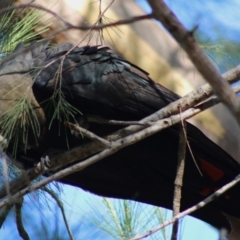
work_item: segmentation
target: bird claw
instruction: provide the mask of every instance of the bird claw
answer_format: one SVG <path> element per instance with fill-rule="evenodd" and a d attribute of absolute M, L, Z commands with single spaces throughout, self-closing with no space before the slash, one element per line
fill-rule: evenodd
<path fill-rule="evenodd" d="M 41 165 L 42 169 L 46 172 L 48 172 L 51 167 L 51 163 L 50 159 L 48 155 L 44 156 L 46 157 L 41 157 L 40 161 L 41 159 Z"/>

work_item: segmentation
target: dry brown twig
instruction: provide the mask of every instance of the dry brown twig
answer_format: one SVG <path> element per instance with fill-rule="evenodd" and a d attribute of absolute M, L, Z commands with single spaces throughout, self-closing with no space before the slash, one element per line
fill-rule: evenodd
<path fill-rule="evenodd" d="M 75 124 L 73 124 L 69 122 L 65 122 L 66 127 L 67 126 L 72 130 L 76 132 L 80 135 L 86 136 L 88 138 L 95 142 L 99 143 L 105 147 L 110 147 L 111 145 L 111 143 L 103 138 L 102 138 L 98 136 L 92 132 L 86 129 Z"/>
<path fill-rule="evenodd" d="M 87 115 L 87 116 L 85 115 L 86 119 L 87 117 L 87 122 L 92 122 L 100 124 L 118 125 L 127 126 L 132 125 L 149 126 L 153 124 L 153 122 L 145 123 L 140 123 L 140 121 L 125 121 L 113 120 L 109 120 L 104 118 L 100 116 L 92 115 Z"/>
<path fill-rule="evenodd" d="M 171 219 L 166 221 L 160 225 L 152 229 L 141 235 L 135 237 L 129 240 L 139 240 L 147 237 L 155 233 L 165 227 L 173 223 L 183 217 L 192 213 L 200 208 L 204 207 L 205 206 L 209 203 L 215 200 L 228 190 L 230 189 L 240 182 L 240 175 L 237 175 L 235 179 L 218 190 L 202 201 L 190 208 L 178 214 L 174 217 Z"/>
<path fill-rule="evenodd" d="M 67 219 L 63 205 L 63 204 L 55 192 L 44 186 L 44 187 L 40 189 L 42 190 L 49 194 L 56 202 L 61 211 L 62 216 L 64 221 L 65 227 L 66 225 L 67 230 L 70 240 L 74 240 L 74 237 L 69 225 Z"/>
<path fill-rule="evenodd" d="M 186 122 L 183 120 L 181 120 L 181 126 L 179 130 L 179 143 L 178 158 L 178 162 L 177 167 L 176 176 L 174 184 L 175 185 L 174 189 L 173 206 L 173 217 L 180 213 L 181 200 L 181 193 L 183 182 L 184 170 L 185 166 L 186 146 L 187 146 L 186 141 L 187 143 L 186 126 Z M 178 232 L 179 222 L 178 220 L 174 222 L 173 226 L 171 239 L 173 240 L 177 240 Z M 181 115 L 181 108 L 179 108 L 180 110 L 180 117 Z"/>
<path fill-rule="evenodd" d="M 15 215 L 17 227 L 19 235 L 21 236 L 23 240 L 30 240 L 29 236 L 25 228 L 24 227 L 22 219 L 22 210 L 23 202 L 23 198 L 19 198 L 17 203 L 15 203 Z"/>

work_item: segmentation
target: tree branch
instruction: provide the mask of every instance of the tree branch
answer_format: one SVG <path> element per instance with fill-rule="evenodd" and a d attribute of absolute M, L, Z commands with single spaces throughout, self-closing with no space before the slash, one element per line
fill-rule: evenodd
<path fill-rule="evenodd" d="M 70 128 L 72 130 L 77 132 L 78 134 L 83 135 L 92 140 L 93 141 L 97 142 L 104 146 L 105 147 L 110 147 L 111 143 L 103 138 L 100 137 L 86 129 L 79 126 L 75 124 L 73 124 L 69 122 L 65 122 L 64 124 Z"/>
<path fill-rule="evenodd" d="M 240 126 L 240 100 L 237 96 L 232 90 L 230 86 L 218 72 L 209 60 L 205 55 L 203 51 L 199 46 L 194 36 L 194 31 L 188 31 L 177 18 L 171 10 L 166 5 L 163 0 L 148 0 L 153 12 L 155 19 L 159 20 L 163 25 L 167 29 L 188 55 L 198 70 L 202 75 L 210 84 L 213 88 L 216 94 L 221 100 L 229 109 L 235 118 Z"/>
<path fill-rule="evenodd" d="M 180 213 L 181 197 L 181 192 L 183 181 L 185 163 L 186 147 L 187 138 L 186 133 L 186 123 L 183 119 L 182 123 L 182 127 L 179 130 L 179 142 L 178 159 L 178 163 L 175 181 L 174 183 L 175 187 L 174 189 L 173 206 L 173 217 Z M 175 221 L 173 225 L 172 234 L 171 240 L 177 240 L 178 231 L 179 223 L 178 221 Z"/>
<path fill-rule="evenodd" d="M 69 225 L 67 219 L 63 205 L 62 201 L 59 198 L 55 192 L 51 190 L 44 186 L 42 189 L 41 187 L 41 189 L 49 194 L 56 202 L 61 211 L 62 216 L 66 227 L 67 229 L 67 230 L 70 240 L 74 240 L 74 237 Z"/>
<path fill-rule="evenodd" d="M 132 17 L 127 19 L 124 19 L 113 22 L 106 24 L 97 25 L 93 25 L 85 26 L 87 25 L 81 26 L 75 25 L 69 22 L 63 18 L 58 14 L 56 12 L 52 11 L 49 9 L 39 5 L 37 4 L 30 3 L 26 4 L 20 4 L 16 6 L 13 6 L 6 8 L 0 10 L 0 14 L 1 14 L 12 11 L 16 9 L 20 9 L 31 8 L 39 10 L 50 14 L 57 19 L 63 23 L 66 27 L 60 31 L 64 31 L 72 29 L 80 30 L 84 31 L 89 30 L 100 30 L 106 28 L 133 23 L 137 21 L 146 20 L 146 19 L 150 19 L 154 16 L 151 14 L 147 14 L 139 16 Z M 101 15 L 105 14 L 103 12 Z"/>
<path fill-rule="evenodd" d="M 29 236 L 27 232 L 24 227 L 22 220 L 22 212 L 23 202 L 23 198 L 19 198 L 21 199 L 18 199 L 18 201 L 15 205 L 15 214 L 17 227 L 19 234 L 23 240 L 30 240 Z"/>

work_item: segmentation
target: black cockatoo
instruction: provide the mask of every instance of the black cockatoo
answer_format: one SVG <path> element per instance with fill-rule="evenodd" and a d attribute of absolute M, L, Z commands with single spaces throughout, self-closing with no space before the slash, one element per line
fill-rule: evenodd
<path fill-rule="evenodd" d="M 1 93 L 0 106 L 0 127 L 1 133 L 9 142 L 7 151 L 19 161 L 25 164 L 32 160 L 37 162 L 50 149 L 58 149 L 65 150 L 81 145 L 85 140 L 75 134 L 70 134 L 70 130 L 64 127 L 63 121 L 83 118 L 89 115 L 99 116 L 108 119 L 131 121 L 139 120 L 151 114 L 179 98 L 176 94 L 151 80 L 146 72 L 118 56 L 110 52 L 108 48 L 95 46 L 75 47 L 69 43 L 60 44 L 54 47 L 49 47 L 47 42 L 31 44 L 29 49 L 19 45 L 13 53 L 15 57 L 3 63 L 1 67 L 0 78 L 0 89 Z M 130 199 L 171 209 L 173 201 L 174 181 L 176 173 L 179 138 L 178 133 L 180 125 L 176 125 L 123 149 L 95 164 L 60 180 L 61 182 L 72 185 L 102 196 Z M 186 156 L 186 166 L 182 191 L 181 210 L 191 207 L 236 177 L 240 172 L 240 165 L 227 153 L 206 137 L 201 131 L 191 124 L 187 122 L 187 136 L 196 162 L 202 174 L 200 174 L 188 149 Z M 224 227 L 230 230 L 231 226 L 223 212 L 240 219 L 240 186 L 239 184 L 215 201 L 196 211 L 192 215 L 219 228 Z M 105 124 L 87 123 L 87 128 L 98 135 L 103 136 L 121 127 Z"/>

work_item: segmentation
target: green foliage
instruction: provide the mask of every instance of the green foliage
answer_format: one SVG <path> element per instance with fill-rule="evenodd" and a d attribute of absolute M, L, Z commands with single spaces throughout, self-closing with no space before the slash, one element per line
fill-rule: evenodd
<path fill-rule="evenodd" d="M 238 54 L 240 50 L 240 42 L 234 41 L 226 37 L 223 32 L 217 29 L 215 29 L 214 36 L 214 40 L 208 37 L 206 37 L 206 33 L 204 32 L 198 31 L 196 34 L 197 39 L 200 45 L 203 49 L 206 54 L 212 62 L 219 70 L 220 72 L 224 72 L 236 66 L 240 60 L 239 54 Z"/>
<path fill-rule="evenodd" d="M 12 142 L 12 152 L 15 156 L 17 148 L 20 143 L 24 143 L 24 146 L 20 146 L 26 150 L 30 130 L 33 134 L 34 138 L 34 142 L 37 143 L 37 137 L 39 136 L 40 128 L 38 120 L 32 105 L 31 104 L 31 100 L 27 93 L 20 98 L 13 100 L 9 103 L 9 109 L 3 113 L 0 117 L 1 129 L 1 134 L 8 140 L 15 139 Z M 40 34 L 48 30 L 48 26 L 39 26 L 39 18 L 43 16 L 43 13 L 35 10 L 31 10 L 27 8 L 22 10 L 15 10 L 11 12 L 6 13 L 0 20 L 0 27 L 1 31 L 0 40 L 0 56 L 2 57 L 6 56 L 12 52 L 17 45 L 21 42 L 27 43 L 35 39 L 39 38 Z M 33 30 L 38 27 L 38 33 Z M 22 79 L 24 82 L 24 74 Z"/>
<path fill-rule="evenodd" d="M 39 20 L 43 15 L 45 13 L 31 9 L 31 10 L 27 8 L 22 10 L 15 10 L 11 12 L 6 13 L 0 20 L 0 27 L 1 31 L 0 40 L 0 53 L 4 55 L 11 53 L 17 45 L 21 42 L 27 43 L 32 41 L 38 39 L 41 33 L 45 32 L 49 29 L 49 25 L 43 26 L 39 26 Z M 38 27 L 38 31 L 33 31 Z"/>
<path fill-rule="evenodd" d="M 7 140 L 10 139 L 14 138 L 12 149 L 13 149 L 13 157 L 16 153 L 17 149 L 19 143 L 23 143 L 24 150 L 26 150 L 28 141 L 29 132 L 30 130 L 33 134 L 35 139 L 35 143 L 37 143 L 37 136 L 38 138 L 40 132 L 40 128 L 38 120 L 34 110 L 31 104 L 31 99 L 28 98 L 27 93 L 26 95 L 14 102 L 13 106 L 8 109 L 2 116 L 1 114 L 1 120 L 0 120 L 2 132 L 1 133 Z"/>
<path fill-rule="evenodd" d="M 9 109 L 0 116 L 1 130 L 1 134 L 8 140 L 12 140 L 11 147 L 13 150 L 14 157 L 20 144 L 25 151 L 28 146 L 28 139 L 31 133 L 33 137 L 31 145 L 35 145 L 39 136 L 40 130 L 38 119 L 31 103 L 31 96 L 27 95 L 19 99 L 13 100 L 11 105 L 9 103 Z M 40 17 L 44 14 L 35 10 L 24 9 L 21 11 L 17 10 L 10 13 L 5 14 L 1 20 L 0 18 L 0 27 L 2 30 L 2 39 L 0 39 L 0 50 L 3 57 L 11 53 L 18 43 L 23 42 L 26 44 L 31 41 L 38 38 L 41 33 L 48 30 L 48 26 L 38 26 Z M 67 121 L 75 120 L 74 116 L 81 113 L 69 103 L 66 100 L 61 90 L 61 63 L 59 69 L 55 75 L 57 85 L 53 95 L 48 101 L 48 105 L 53 110 L 50 112 L 53 112 L 49 126 L 50 129 L 55 118 L 59 123 L 59 132 L 60 130 L 60 123 Z M 37 33 L 33 30 L 37 28 Z M 21 18 L 18 16 L 20 15 L 24 16 Z M 24 81 L 24 75 L 21 80 Z M 65 133 L 67 130 L 65 127 Z"/>
<path fill-rule="evenodd" d="M 161 208 L 155 207 L 137 202 L 128 200 L 123 200 L 106 198 L 102 198 L 102 204 L 98 204 L 95 208 L 93 205 L 91 207 L 93 211 L 88 215 L 88 220 L 94 224 L 99 228 L 110 235 L 115 239 L 123 240 L 132 238 L 145 232 L 151 229 L 165 220 L 165 217 Z M 150 239 L 167 239 L 167 233 L 166 229 L 165 229 L 155 234 L 151 235 Z"/>
<path fill-rule="evenodd" d="M 49 101 L 50 108 L 54 109 L 54 110 L 51 121 L 50 120 L 49 130 L 55 118 L 56 119 L 60 121 L 58 122 L 63 122 L 68 121 L 75 120 L 76 123 L 75 115 L 77 114 L 81 114 L 81 112 L 70 104 L 65 98 L 65 97 L 60 87 L 56 89 L 55 89 L 54 93 L 48 101 Z"/>
<path fill-rule="evenodd" d="M 68 131 L 67 127 L 64 127 L 64 133 L 61 132 L 64 123 L 67 122 L 75 122 L 77 125 L 77 120 L 75 117 L 76 115 L 80 115 L 82 114 L 78 109 L 73 106 L 67 101 L 63 92 L 62 93 L 61 84 L 62 79 L 61 76 L 61 67 L 60 65 L 59 70 L 55 75 L 55 82 L 56 86 L 55 87 L 54 92 L 51 97 L 47 101 L 47 107 L 50 111 L 52 114 L 50 122 L 48 128 L 49 130 L 52 126 L 55 119 L 58 123 L 58 127 L 59 135 L 64 134 L 65 134 L 66 138 L 66 143 L 68 147 L 69 143 L 68 145 L 67 131 Z"/>

